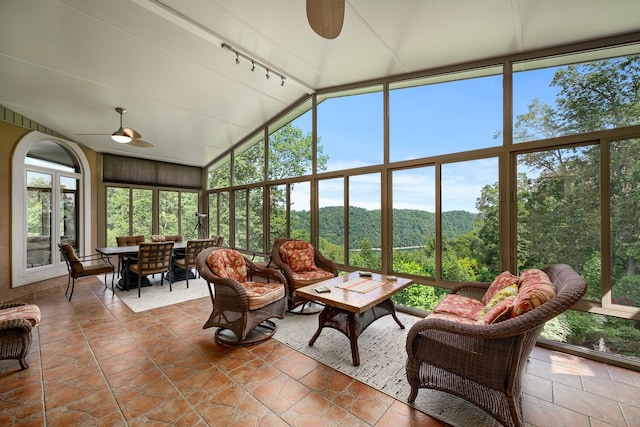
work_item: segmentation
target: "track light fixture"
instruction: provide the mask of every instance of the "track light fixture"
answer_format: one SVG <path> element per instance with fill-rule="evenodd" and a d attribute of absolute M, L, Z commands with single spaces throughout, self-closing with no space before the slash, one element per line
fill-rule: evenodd
<path fill-rule="evenodd" d="M 235 49 L 227 43 L 222 43 L 221 47 L 235 54 L 236 58 L 235 60 L 236 64 L 240 64 L 240 58 L 241 58 L 251 63 L 251 72 L 255 71 L 256 66 L 263 68 L 266 72 L 265 76 L 267 80 L 271 78 L 271 74 L 278 76 L 281 80 L 281 86 L 284 86 L 286 76 L 279 73 L 258 61 L 242 53 Z"/>

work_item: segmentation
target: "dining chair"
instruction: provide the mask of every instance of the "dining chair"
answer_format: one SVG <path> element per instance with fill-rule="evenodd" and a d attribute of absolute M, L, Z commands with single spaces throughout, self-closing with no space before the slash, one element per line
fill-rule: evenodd
<path fill-rule="evenodd" d="M 166 274 L 171 267 L 172 257 L 174 241 L 168 241 L 166 242 L 142 242 L 139 246 L 137 263 L 129 265 L 129 270 L 138 276 L 138 297 L 141 297 L 141 283 L 142 277 L 150 274 L 161 273 L 161 284 L 162 286 Z M 127 275 L 127 290 L 130 289 L 130 275 Z M 169 279 L 170 291 L 172 290 L 171 286 L 171 282 Z"/>
<path fill-rule="evenodd" d="M 186 281 L 187 289 L 189 286 L 189 274 L 192 268 L 195 268 L 197 255 L 206 248 L 217 246 L 218 239 L 214 238 L 208 239 L 188 240 L 182 257 L 178 258 L 174 257 L 173 262 L 174 267 L 177 267 L 185 270 Z"/>
<path fill-rule="evenodd" d="M 68 292 L 71 283 L 71 291 L 69 295 L 69 301 L 71 301 L 75 286 L 75 282 L 76 278 L 85 277 L 105 273 L 105 287 L 107 287 L 107 273 L 112 273 L 112 292 L 114 292 L 114 283 L 113 279 L 114 267 L 113 265 L 103 261 L 100 254 L 93 254 L 82 256 L 76 255 L 73 247 L 68 243 L 60 243 L 58 246 L 67 266 L 69 276 L 65 296 Z M 86 265 L 82 263 L 91 263 Z"/>
<path fill-rule="evenodd" d="M 118 247 L 129 246 L 136 246 L 145 241 L 145 235 L 135 235 L 133 236 L 116 236 L 116 242 Z M 135 256 L 129 255 L 118 255 L 118 267 L 117 271 L 119 276 L 121 276 L 122 270 L 125 263 L 130 262 L 135 263 L 136 261 Z"/>

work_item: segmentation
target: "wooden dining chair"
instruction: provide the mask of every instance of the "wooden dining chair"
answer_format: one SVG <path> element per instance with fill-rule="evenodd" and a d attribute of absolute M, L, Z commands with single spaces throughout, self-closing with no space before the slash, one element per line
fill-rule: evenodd
<path fill-rule="evenodd" d="M 182 257 L 178 258 L 174 257 L 173 262 L 174 266 L 185 270 L 186 281 L 187 289 L 189 286 L 189 274 L 191 269 L 196 267 L 196 256 L 202 251 L 207 248 L 217 246 L 218 239 L 214 238 L 208 239 L 188 240 Z"/>
<path fill-rule="evenodd" d="M 162 286 L 166 274 L 171 267 L 172 257 L 174 242 L 170 241 L 166 242 L 142 242 L 139 246 L 137 263 L 129 265 L 129 270 L 138 276 L 138 296 L 141 297 L 141 283 L 142 277 L 150 274 L 161 273 L 161 284 Z M 130 275 L 127 274 L 127 289 L 130 289 Z M 171 282 L 169 279 L 170 291 L 172 290 L 171 286 Z"/>
<path fill-rule="evenodd" d="M 118 247 L 129 246 L 136 246 L 145 241 L 145 235 L 136 235 L 134 236 L 116 236 L 116 242 Z M 135 256 L 127 255 L 118 255 L 118 269 L 117 267 L 118 276 L 121 276 L 122 271 L 125 263 L 130 262 L 135 263 L 136 261 Z"/>

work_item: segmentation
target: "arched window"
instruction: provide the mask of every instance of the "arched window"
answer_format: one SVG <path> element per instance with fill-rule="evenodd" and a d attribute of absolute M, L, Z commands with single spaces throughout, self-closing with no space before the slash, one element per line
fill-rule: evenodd
<path fill-rule="evenodd" d="M 12 283 L 14 287 L 66 274 L 66 267 L 57 250 L 58 242 L 68 242 L 80 253 L 91 253 L 89 238 L 91 224 L 89 216 L 90 191 L 89 168 L 87 160 L 82 151 L 76 144 L 37 132 L 31 132 L 21 139 L 17 146 L 12 161 L 13 167 L 12 180 L 12 226 Z"/>

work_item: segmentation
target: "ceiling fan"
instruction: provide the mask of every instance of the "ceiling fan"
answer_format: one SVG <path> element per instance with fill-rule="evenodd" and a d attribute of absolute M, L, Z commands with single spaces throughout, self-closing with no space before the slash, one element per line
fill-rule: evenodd
<path fill-rule="evenodd" d="M 345 0 L 306 0 L 306 10 L 308 22 L 314 31 L 323 38 L 332 39 L 336 38 L 340 33 L 342 29 L 344 18 L 345 4 Z"/>
<path fill-rule="evenodd" d="M 122 119 L 123 115 L 126 114 L 127 110 L 121 107 L 116 107 L 115 110 L 120 116 L 120 128 L 111 134 L 111 139 L 119 143 L 126 144 L 136 147 L 145 148 L 153 147 L 153 144 L 146 141 L 140 139 L 142 135 L 135 130 L 131 128 L 123 128 Z M 79 135 L 110 135 L 108 134 L 76 134 Z"/>

